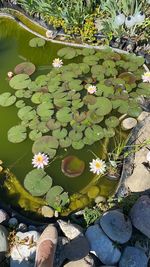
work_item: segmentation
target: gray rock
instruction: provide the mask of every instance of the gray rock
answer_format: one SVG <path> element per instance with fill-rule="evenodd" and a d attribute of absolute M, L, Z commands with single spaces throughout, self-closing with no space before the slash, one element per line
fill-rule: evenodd
<path fill-rule="evenodd" d="M 82 237 L 80 236 L 76 238 L 66 245 L 64 251 L 65 258 L 70 259 L 68 260 L 75 261 L 81 259 L 86 256 L 87 256 L 90 250 L 89 244 L 87 240 L 84 236 Z"/>
<path fill-rule="evenodd" d="M 147 267 L 148 261 L 148 259 L 143 250 L 139 249 L 140 248 L 131 247 L 127 246 L 129 247 L 126 247 L 123 253 L 119 262 L 119 267 Z"/>
<path fill-rule="evenodd" d="M 81 226 L 80 228 L 80 226 L 76 224 L 72 224 L 68 222 L 66 222 L 62 220 L 60 220 L 56 221 L 60 224 L 59 225 L 65 236 L 71 240 L 79 236 L 83 236 L 83 230 Z"/>
<path fill-rule="evenodd" d="M 5 221 L 9 218 L 8 214 L 2 209 L 0 209 L 0 223 L 4 222 Z"/>
<path fill-rule="evenodd" d="M 20 223 L 17 228 L 17 232 L 18 231 L 24 232 L 27 231 L 28 228 L 26 224 L 22 223 Z"/>
<path fill-rule="evenodd" d="M 96 224 L 96 225 L 91 226 L 87 229 L 86 234 L 86 236 L 90 244 L 90 251 L 93 253 L 100 259 L 103 264 L 111 265 L 115 264 L 119 261 L 121 254 L 118 248 L 116 248 L 114 244 L 107 236 L 100 227 Z"/>
<path fill-rule="evenodd" d="M 94 266 L 94 262 L 91 256 L 87 255 L 89 256 L 87 256 L 80 260 L 76 261 L 72 261 L 64 265 L 63 267 L 87 267 Z"/>
<path fill-rule="evenodd" d="M 132 223 L 134 226 L 135 227 L 149 238 L 150 238 L 150 199 L 147 195 L 143 195 L 138 199 L 132 208 L 130 212 L 130 215 Z"/>
<path fill-rule="evenodd" d="M 7 241 L 8 236 L 8 232 L 6 228 L 4 226 L 0 225 L 0 252 L 7 252 L 8 248 L 8 239 Z"/>
<path fill-rule="evenodd" d="M 65 245 L 68 244 L 69 240 L 65 237 L 58 237 L 58 241 L 56 250 L 54 260 L 54 265 L 55 267 L 59 267 L 62 266 L 63 263 L 66 258 L 64 251 Z"/>
<path fill-rule="evenodd" d="M 122 121 L 122 125 L 121 125 L 124 130 L 129 130 L 133 128 L 137 125 L 137 120 L 134 118 L 127 118 Z"/>
<path fill-rule="evenodd" d="M 19 232 L 16 235 L 17 241 L 14 245 L 11 251 L 10 266 L 11 267 L 32 267 L 34 266 L 34 262 L 36 250 L 36 244 L 39 238 L 39 233 L 35 231 L 30 231 L 25 233 Z"/>
<path fill-rule="evenodd" d="M 15 228 L 18 224 L 18 220 L 14 217 L 13 217 L 9 219 L 8 223 L 10 227 Z"/>
<path fill-rule="evenodd" d="M 131 237 L 132 233 L 132 225 L 129 218 L 126 219 L 124 215 L 124 214 L 117 210 L 112 210 L 107 212 L 101 217 L 100 222 L 100 224 L 103 230 L 108 236 L 108 237 L 114 241 L 119 242 L 117 243 L 123 244 L 127 242 Z"/>

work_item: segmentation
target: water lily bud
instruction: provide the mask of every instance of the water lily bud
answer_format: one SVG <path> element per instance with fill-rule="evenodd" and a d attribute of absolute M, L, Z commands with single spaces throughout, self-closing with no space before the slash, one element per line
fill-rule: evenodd
<path fill-rule="evenodd" d="M 116 26 L 120 26 L 124 24 L 125 20 L 125 15 L 122 13 L 120 13 L 116 15 L 115 19 L 114 23 L 115 21 Z"/>
<path fill-rule="evenodd" d="M 128 16 L 125 21 L 125 24 L 127 28 L 130 28 L 134 26 L 135 24 L 135 20 L 133 16 Z"/>
<path fill-rule="evenodd" d="M 14 74 L 12 73 L 14 72 L 10 71 L 7 73 L 8 78 L 12 78 Z"/>
<path fill-rule="evenodd" d="M 135 23 L 142 23 L 145 19 L 145 14 L 142 12 L 138 12 L 140 13 L 136 13 L 134 17 L 135 21 Z"/>

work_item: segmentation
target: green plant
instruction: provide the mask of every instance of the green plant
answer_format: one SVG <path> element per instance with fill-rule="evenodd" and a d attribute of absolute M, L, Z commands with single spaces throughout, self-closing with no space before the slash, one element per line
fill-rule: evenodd
<path fill-rule="evenodd" d="M 83 216 L 86 223 L 86 226 L 88 226 L 92 224 L 98 219 L 99 219 L 102 214 L 100 210 L 97 208 L 93 209 L 95 208 L 91 209 L 93 208 L 85 208 L 84 211 Z"/>

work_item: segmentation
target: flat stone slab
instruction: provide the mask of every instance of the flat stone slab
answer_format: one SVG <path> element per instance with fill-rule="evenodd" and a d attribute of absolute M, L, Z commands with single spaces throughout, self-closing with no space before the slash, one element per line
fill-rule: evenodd
<path fill-rule="evenodd" d="M 119 262 L 119 267 L 147 267 L 148 261 L 148 259 L 143 250 L 138 248 L 127 246 L 129 247 L 126 247 L 123 253 Z"/>
<path fill-rule="evenodd" d="M 131 222 L 129 218 L 125 218 L 124 214 L 117 210 L 114 210 L 106 212 L 100 219 L 100 224 L 103 230 L 107 235 L 110 239 L 119 243 L 122 244 L 126 243 L 131 238 L 132 232 L 132 226 Z"/>
<path fill-rule="evenodd" d="M 4 226 L 0 225 L 0 252 L 7 252 L 8 248 L 8 242 L 7 238 L 8 236 L 8 232 L 6 228 Z"/>
<path fill-rule="evenodd" d="M 138 199 L 132 208 L 130 212 L 130 215 L 132 223 L 138 230 L 144 234 L 149 238 L 150 238 L 150 197 L 146 195 L 143 195 Z"/>
<path fill-rule="evenodd" d="M 143 165 L 143 162 L 146 162 L 146 157 L 149 150 L 148 151 L 148 147 L 150 150 L 150 145 L 147 145 L 145 146 L 135 153 L 134 165 L 134 169 L 132 174 L 127 178 L 126 177 L 125 186 L 130 189 L 131 192 L 139 192 L 144 191 L 150 189 L 150 173 L 147 168 Z M 136 144 L 140 144 L 144 142 L 150 138 L 150 115 L 146 118 L 144 126 L 139 130 L 138 137 L 134 139 L 136 139 L 135 145 Z"/>
<path fill-rule="evenodd" d="M 121 254 L 120 250 L 117 248 L 116 248 L 114 244 L 103 231 L 99 226 L 100 225 L 96 224 L 92 226 L 91 226 L 87 229 L 86 234 L 85 234 L 90 244 L 90 252 L 94 254 L 100 259 L 103 264 L 109 265 L 113 265 L 117 263 L 119 261 Z"/>
<path fill-rule="evenodd" d="M 62 231 L 67 238 L 71 240 L 79 236 L 83 236 L 83 228 L 80 226 L 76 224 L 72 224 L 68 222 L 66 222 L 62 220 L 59 220 L 57 221 Z"/>
<path fill-rule="evenodd" d="M 84 257 L 83 259 L 76 261 L 72 261 L 64 265 L 63 267 L 91 267 L 89 266 L 93 267 L 94 266 L 94 262 L 92 258 L 89 256 Z"/>

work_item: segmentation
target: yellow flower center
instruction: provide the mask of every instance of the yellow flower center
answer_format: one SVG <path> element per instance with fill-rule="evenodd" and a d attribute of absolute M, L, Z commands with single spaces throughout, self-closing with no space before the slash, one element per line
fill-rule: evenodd
<path fill-rule="evenodd" d="M 146 77 L 150 77 L 150 72 L 148 72 L 146 73 L 145 74 Z"/>
<path fill-rule="evenodd" d="M 40 155 L 37 157 L 37 161 L 40 163 L 44 162 L 43 161 L 43 159 L 42 155 Z"/>
<path fill-rule="evenodd" d="M 102 167 L 102 163 L 96 162 L 95 166 L 97 167 L 95 168 L 101 168 Z"/>

